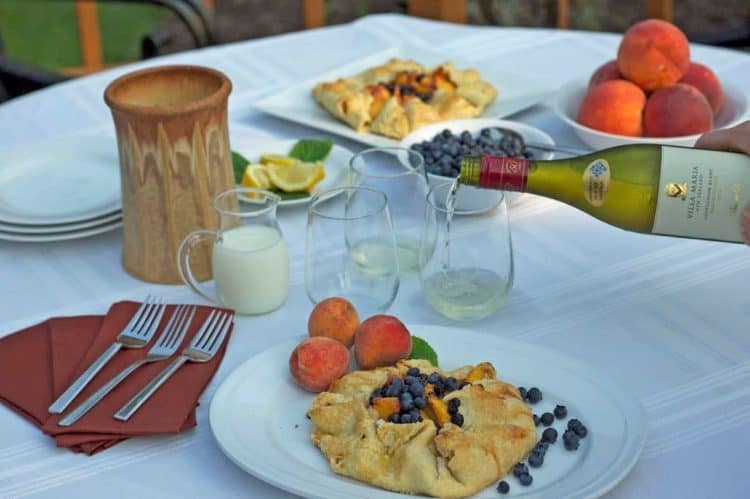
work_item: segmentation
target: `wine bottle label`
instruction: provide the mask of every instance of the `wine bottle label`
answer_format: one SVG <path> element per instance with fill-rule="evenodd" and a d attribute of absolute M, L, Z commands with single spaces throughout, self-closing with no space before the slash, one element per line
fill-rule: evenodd
<path fill-rule="evenodd" d="M 698 149 L 671 147 L 663 147 L 659 191 L 652 232 L 659 234 L 728 241 L 742 242 L 741 229 L 741 213 L 750 201 L 750 157 L 742 154 L 721 153 Z"/>
<path fill-rule="evenodd" d="M 605 159 L 599 158 L 590 163 L 584 171 L 583 178 L 584 197 L 591 205 L 597 207 L 602 206 L 605 202 L 607 197 L 609 184 L 611 176 L 609 163 Z"/>
<path fill-rule="evenodd" d="M 519 158 L 492 156 L 485 155 L 481 157 L 479 187 L 522 192 L 526 190 L 530 160 Z"/>

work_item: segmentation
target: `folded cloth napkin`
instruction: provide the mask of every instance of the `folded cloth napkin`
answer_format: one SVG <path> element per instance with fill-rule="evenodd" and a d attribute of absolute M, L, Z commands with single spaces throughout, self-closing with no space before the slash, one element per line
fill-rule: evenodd
<path fill-rule="evenodd" d="M 54 437 L 57 445 L 88 454 L 94 454 L 132 436 L 165 433 L 178 433 L 196 425 L 195 410 L 200 395 L 213 377 L 223 358 L 229 336 L 211 361 L 204 363 L 187 363 L 170 378 L 128 422 L 114 420 L 113 414 L 173 359 L 146 364 L 133 373 L 92 410 L 70 427 L 58 427 L 57 422 L 61 416 L 47 414 L 47 408 L 115 339 L 141 304 L 133 302 L 121 302 L 113 305 L 105 316 L 84 316 L 52 319 L 0 339 L 0 400 Z M 133 361 L 145 357 L 151 345 L 138 349 L 122 349 L 100 372 L 68 408 L 73 408 Z M 199 306 L 184 340 L 175 356 L 186 347 L 212 308 Z M 154 338 L 158 337 L 175 307 L 169 305 Z"/>

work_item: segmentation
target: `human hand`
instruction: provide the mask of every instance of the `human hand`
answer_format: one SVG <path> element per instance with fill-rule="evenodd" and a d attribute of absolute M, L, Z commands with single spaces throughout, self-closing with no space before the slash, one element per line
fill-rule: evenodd
<path fill-rule="evenodd" d="M 746 121 L 732 128 L 714 130 L 701 136 L 696 143 L 695 147 L 699 148 L 728 151 L 743 153 L 750 155 L 750 121 Z M 750 205 L 748 205 L 743 212 L 741 219 L 742 235 L 746 243 L 750 245 Z"/>

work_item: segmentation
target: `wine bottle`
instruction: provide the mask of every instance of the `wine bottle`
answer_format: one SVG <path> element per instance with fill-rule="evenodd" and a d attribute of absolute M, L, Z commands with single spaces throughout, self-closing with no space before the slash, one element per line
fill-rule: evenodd
<path fill-rule="evenodd" d="M 607 223 L 631 231 L 681 237 L 733 242 L 742 242 L 740 219 L 744 208 L 750 203 L 750 157 L 742 154 L 684 147 L 649 144 L 635 144 L 615 147 L 576 157 L 552 160 L 539 160 L 492 156 L 469 156 L 463 158 L 459 175 L 459 183 L 485 188 L 528 192 L 554 199 L 575 207 Z"/>

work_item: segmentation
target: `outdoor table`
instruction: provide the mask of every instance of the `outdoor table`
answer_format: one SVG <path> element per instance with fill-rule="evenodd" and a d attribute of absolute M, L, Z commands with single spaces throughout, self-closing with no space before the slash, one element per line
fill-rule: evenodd
<path fill-rule="evenodd" d="M 747 456 L 750 416 L 750 248 L 738 245 L 633 234 L 607 225 L 561 203 L 525 194 L 510 203 L 516 275 L 509 301 L 499 312 L 481 321 L 454 324 L 426 305 L 416 275 L 405 276 L 390 312 L 409 324 L 451 325 L 539 344 L 580 359 L 620 380 L 640 398 L 649 419 L 649 436 L 637 466 L 607 497 L 748 497 L 750 490 Z M 463 26 L 392 15 L 372 15 L 348 24 L 190 51 L 112 69 L 18 98 L 0 106 L 0 149 L 92 128 L 112 127 L 111 115 L 102 98 L 104 87 L 117 76 L 140 67 L 174 63 L 206 65 L 224 71 L 233 81 L 229 118 L 251 140 L 326 136 L 356 152 L 365 146 L 262 114 L 251 109 L 251 101 L 391 46 L 434 50 L 478 68 L 495 68 L 534 79 L 551 92 L 572 78 L 584 78 L 616 53 L 620 35 L 558 30 Z M 287 493 L 259 481 L 230 462 L 214 442 L 208 422 L 210 399 L 223 379 L 243 361 L 286 338 L 304 335 L 310 304 L 303 283 L 306 207 L 279 208 L 279 219 L 290 253 L 290 289 L 287 304 L 273 313 L 253 317 L 239 316 L 223 365 L 201 399 L 195 429 L 176 436 L 134 438 L 90 458 L 54 447 L 53 441 L 9 409 L 0 409 L 0 497 L 162 497 L 290 497 Z M 117 230 L 86 239 L 46 244 L 0 243 L 0 337 L 52 316 L 105 312 L 110 303 L 125 299 L 141 300 L 150 292 L 171 302 L 200 302 L 186 287 L 154 285 L 134 279 L 121 268 L 121 232 Z M 713 68 L 722 80 L 749 89 L 750 54 L 694 45 L 690 57 Z M 548 132 L 560 144 L 582 146 L 571 130 L 547 106 L 538 105 L 512 117 Z M 462 235 L 482 246 L 482 233 Z"/>

